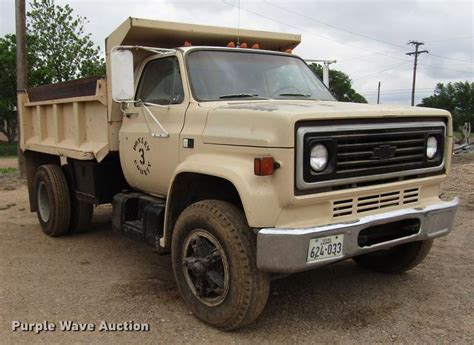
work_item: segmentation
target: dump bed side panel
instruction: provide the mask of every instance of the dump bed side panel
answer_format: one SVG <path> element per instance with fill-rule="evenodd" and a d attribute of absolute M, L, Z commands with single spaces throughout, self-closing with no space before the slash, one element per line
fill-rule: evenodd
<path fill-rule="evenodd" d="M 73 158 L 83 160 L 95 160 L 100 161 L 113 149 L 119 144 L 111 141 L 118 140 L 118 127 L 108 122 L 107 111 L 107 98 L 106 81 L 93 77 L 62 83 L 44 86 L 27 90 L 27 94 L 20 94 L 18 101 L 20 114 L 21 146 L 23 151 L 28 150 Z"/>

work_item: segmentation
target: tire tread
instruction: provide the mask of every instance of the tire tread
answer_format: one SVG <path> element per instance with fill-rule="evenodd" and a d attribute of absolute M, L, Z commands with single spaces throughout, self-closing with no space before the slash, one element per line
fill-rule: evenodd
<path fill-rule="evenodd" d="M 47 187 L 49 192 L 51 192 L 50 199 L 50 221 L 44 223 L 41 218 L 38 210 L 38 216 L 44 232 L 50 236 L 55 237 L 67 234 L 69 226 L 71 213 L 68 184 L 60 166 L 54 165 L 43 165 L 38 170 L 35 180 L 35 194 L 37 191 L 40 180 L 43 180 Z M 34 199 L 38 202 L 37 197 Z"/>

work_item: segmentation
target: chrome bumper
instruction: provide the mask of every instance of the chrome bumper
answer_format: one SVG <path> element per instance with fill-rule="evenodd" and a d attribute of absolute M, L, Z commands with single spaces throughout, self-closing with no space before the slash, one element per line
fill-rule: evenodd
<path fill-rule="evenodd" d="M 389 248 L 404 243 L 435 238 L 448 234 L 451 230 L 459 201 L 458 197 L 450 201 L 441 201 L 436 204 L 425 207 L 404 209 L 365 217 L 353 221 L 300 229 L 288 229 L 266 228 L 259 230 L 257 237 L 257 267 L 261 270 L 270 272 L 289 273 L 303 271 L 373 251 Z M 360 231 L 372 226 L 398 221 L 405 219 L 420 219 L 420 229 L 418 233 L 412 235 L 362 248 L 358 244 L 358 236 Z M 344 234 L 343 257 L 326 259 L 323 261 L 307 262 L 307 255 L 310 239 L 329 236 L 339 234 Z"/>

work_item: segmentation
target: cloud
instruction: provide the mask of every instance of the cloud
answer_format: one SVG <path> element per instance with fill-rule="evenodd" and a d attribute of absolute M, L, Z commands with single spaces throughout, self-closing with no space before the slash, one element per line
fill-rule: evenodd
<path fill-rule="evenodd" d="M 378 81 L 382 81 L 382 102 L 409 104 L 413 58 L 404 54 L 413 48 L 406 45 L 409 40 L 425 41 L 423 48 L 431 53 L 420 55 L 417 79 L 417 102 L 423 96 L 427 96 L 436 83 L 460 80 L 473 80 L 473 3 L 469 1 L 440 0 L 436 1 L 405 1 L 373 0 L 351 1 L 346 0 L 324 1 L 249 1 L 241 0 L 240 23 L 243 28 L 302 33 L 302 43 L 294 52 L 300 56 L 315 59 L 337 59 L 338 63 L 332 66 L 350 75 L 357 90 L 373 102 Z M 72 0 L 68 2 L 79 15 L 88 17 L 89 21 L 86 29 L 93 34 L 93 40 L 103 47 L 104 38 L 129 16 L 211 25 L 237 27 L 239 13 L 236 0 L 210 0 L 206 1 L 174 0 L 137 1 L 95 0 Z M 0 35 L 14 31 L 14 1 L 0 0 L 2 17 L 0 23 Z M 64 0 L 56 0 L 58 4 L 65 4 Z"/>

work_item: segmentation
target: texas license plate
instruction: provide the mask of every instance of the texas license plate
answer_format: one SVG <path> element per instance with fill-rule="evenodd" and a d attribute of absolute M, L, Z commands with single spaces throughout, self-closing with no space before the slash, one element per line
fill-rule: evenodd
<path fill-rule="evenodd" d="M 343 249 L 344 235 L 340 234 L 339 235 L 327 236 L 329 237 L 311 239 L 309 242 L 309 247 L 307 257 L 307 262 L 319 261 L 331 258 L 339 258 L 343 256 Z"/>

